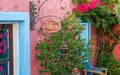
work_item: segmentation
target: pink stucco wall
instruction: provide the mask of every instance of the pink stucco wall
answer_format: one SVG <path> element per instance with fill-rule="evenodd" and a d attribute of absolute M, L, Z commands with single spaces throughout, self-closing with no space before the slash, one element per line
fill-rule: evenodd
<path fill-rule="evenodd" d="M 29 0 L 0 0 L 0 11 L 6 11 L 10 12 L 14 11 L 19 12 L 28 12 L 29 10 Z"/>
<path fill-rule="evenodd" d="M 4 11 L 7 12 L 29 12 L 29 0 L 0 0 L 0 12 Z M 31 54 L 30 58 L 31 62 L 30 60 L 31 68 L 31 75 L 40 75 L 39 73 L 38 70 L 39 69 L 42 67 L 39 67 L 39 63 L 36 58 L 35 55 L 37 52 L 35 49 L 35 47 L 37 43 L 37 42 L 39 39 L 44 40 L 44 36 L 41 34 L 38 35 L 35 30 L 34 31 L 30 31 L 31 36 L 30 34 L 31 45 L 30 46 L 31 52 L 30 56 Z M 60 1 L 58 0 L 48 0 L 50 1 L 46 3 L 44 7 L 44 14 L 40 15 L 43 16 L 48 15 L 48 14 L 60 16 L 60 17 L 64 16 L 64 15 L 67 11 L 71 11 L 71 9 L 73 6 L 71 2 L 71 0 L 63 0 L 66 2 L 67 6 L 67 7 L 66 9 L 61 11 L 61 14 L 59 10 L 60 8 L 59 9 L 60 3 Z M 96 40 L 96 35 L 95 30 L 92 26 L 91 37 L 93 38 L 91 38 L 95 43 L 97 39 Z M 119 55 L 120 54 L 119 52 L 118 52 L 119 48 L 119 47 L 120 46 L 116 47 L 116 51 L 114 52 L 116 55 L 117 59 L 120 59 Z M 93 50 L 94 49 L 96 45 L 97 44 L 93 45 L 92 46 Z M 39 22 L 36 26 L 37 27 L 39 27 L 40 26 Z M 41 74 L 41 75 L 45 75 L 46 74 Z M 118 55 L 117 53 L 118 53 L 119 53 Z M 94 63 L 94 60 L 93 61 Z"/>
<path fill-rule="evenodd" d="M 43 14 L 41 16 L 53 15 L 61 17 L 63 17 L 67 11 L 71 11 L 71 9 L 73 6 L 71 0 L 63 0 L 65 1 L 67 6 L 65 10 L 61 10 L 60 12 L 60 0 L 48 0 L 44 5 L 42 9 L 45 9 L 42 11 L 44 12 L 40 14 Z M 37 52 L 35 49 L 36 43 L 39 39 L 44 40 L 44 36 L 42 34 L 36 35 L 38 34 L 34 31 L 31 31 L 31 41 L 32 39 L 31 44 L 31 75 L 48 75 L 46 74 L 40 74 L 38 73 L 38 69 L 42 68 L 43 67 L 39 67 L 39 63 L 38 63 L 36 58 L 35 55 Z M 39 24 L 38 23 L 36 27 L 39 27 L 41 25 Z M 65 6 L 63 5 L 65 4 L 61 3 L 62 6 Z"/>

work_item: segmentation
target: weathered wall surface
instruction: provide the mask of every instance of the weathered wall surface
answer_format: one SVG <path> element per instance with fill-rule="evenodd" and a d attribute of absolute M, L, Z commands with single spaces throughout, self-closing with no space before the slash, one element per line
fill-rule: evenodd
<path fill-rule="evenodd" d="M 115 54 L 116 60 L 118 60 L 120 63 L 120 41 L 116 41 L 118 42 L 117 46 L 116 44 L 113 51 L 114 56 Z M 120 24 L 116 24 L 113 28 L 113 32 L 116 33 L 120 32 Z M 119 37 L 120 39 L 120 36 Z"/>
<path fill-rule="evenodd" d="M 66 4 L 66 9 L 64 10 L 60 10 L 60 5 L 63 6 L 64 8 L 65 5 L 62 3 L 60 4 L 60 0 L 49 0 L 43 5 L 41 13 L 42 18 L 44 16 L 50 15 L 54 15 L 59 17 L 63 17 L 66 13 L 67 12 L 73 10 L 71 9 L 73 6 L 71 0 L 62 0 L 65 1 Z M 31 31 L 31 75 L 47 75 L 47 73 L 45 74 L 40 74 L 38 73 L 38 69 L 39 69 L 43 67 L 39 67 L 39 63 L 38 63 L 36 58 L 35 55 L 37 52 L 35 49 L 36 44 L 38 40 L 44 40 L 44 36 L 42 34 L 38 34 L 34 31 Z M 36 27 L 37 28 L 41 26 L 39 22 Z"/>
<path fill-rule="evenodd" d="M 14 11 L 18 12 L 28 12 L 29 10 L 29 0 L 0 0 L 0 11 L 16 12 Z"/>
<path fill-rule="evenodd" d="M 0 12 L 3 12 L 1 11 L 6 12 L 29 12 L 29 0 L 1 0 L 0 3 Z M 49 0 L 43 7 L 43 14 L 40 16 L 44 16 L 49 14 L 50 15 L 56 15 L 60 17 L 63 17 L 67 11 L 71 11 L 73 6 L 71 0 L 63 0 L 66 2 L 67 6 L 65 10 L 61 10 L 61 13 L 60 10 L 60 0 Z M 35 56 L 35 55 L 37 52 L 35 49 L 35 47 L 37 43 L 37 42 L 39 39 L 44 40 L 44 36 L 41 34 L 36 33 L 36 31 L 34 30 L 32 31 L 30 31 L 30 38 L 31 42 L 30 40 L 31 44 L 30 47 L 31 51 L 30 58 L 31 62 L 30 60 L 31 66 L 31 75 L 40 75 L 38 71 L 38 69 L 42 68 L 43 67 L 39 67 L 39 64 Z M 113 51 L 114 55 L 115 53 L 116 59 L 120 60 L 120 55 L 119 57 L 120 53 L 120 50 L 119 52 L 120 46 L 116 46 L 114 52 Z M 96 42 L 96 37 L 95 39 L 96 35 L 95 30 L 92 26 L 91 31 L 91 39 Z M 39 27 L 40 26 L 39 22 L 36 26 L 37 27 Z M 96 45 L 96 43 L 95 46 L 93 44 L 92 47 L 95 48 Z M 40 74 L 43 75 L 47 75 L 45 74 Z M 62 5 L 64 6 L 63 3 Z"/>

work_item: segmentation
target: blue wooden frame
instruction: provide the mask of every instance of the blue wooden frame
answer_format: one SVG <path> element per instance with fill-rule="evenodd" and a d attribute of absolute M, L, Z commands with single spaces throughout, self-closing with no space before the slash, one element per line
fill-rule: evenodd
<path fill-rule="evenodd" d="M 91 22 L 89 20 L 85 22 L 80 22 L 80 24 L 87 24 L 87 30 L 88 28 L 87 32 L 90 33 L 86 36 L 88 36 L 88 40 L 92 39 L 91 38 Z M 76 18 L 78 19 L 76 20 L 81 21 L 81 18 L 79 17 Z"/>
<path fill-rule="evenodd" d="M 30 34 L 29 19 L 29 13 L 27 12 L 0 12 L 0 22 L 18 22 L 18 29 L 19 27 L 18 32 L 19 36 L 18 34 L 19 40 L 19 75 L 30 75 Z"/>

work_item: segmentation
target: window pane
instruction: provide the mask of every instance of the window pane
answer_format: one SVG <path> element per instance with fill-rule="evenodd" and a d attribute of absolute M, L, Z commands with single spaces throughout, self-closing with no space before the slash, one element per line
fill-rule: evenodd
<path fill-rule="evenodd" d="M 10 75 L 8 74 L 9 72 L 9 62 L 7 61 L 2 61 L 4 62 L 0 62 L 0 75 Z"/>
<path fill-rule="evenodd" d="M 0 75 L 13 75 L 13 31 L 12 26 L 13 28 L 12 24 L 0 24 Z"/>
<path fill-rule="evenodd" d="M 8 42 L 9 44 L 8 37 L 8 30 L 6 29 L 0 29 L 0 60 L 4 59 L 9 58 L 9 47 Z"/>

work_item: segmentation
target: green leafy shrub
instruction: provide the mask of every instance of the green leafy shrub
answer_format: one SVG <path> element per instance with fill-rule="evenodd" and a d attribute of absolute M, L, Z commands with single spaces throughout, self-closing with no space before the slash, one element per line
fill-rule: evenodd
<path fill-rule="evenodd" d="M 82 39 L 80 35 L 82 32 L 84 28 L 82 25 L 80 25 L 76 19 L 76 16 L 72 14 L 70 14 L 64 19 L 65 20 L 61 22 L 62 27 L 59 32 L 53 33 L 51 35 L 49 39 L 44 39 L 46 40 L 37 44 L 36 49 L 40 51 L 39 52 L 36 56 L 41 64 L 40 65 L 40 66 L 44 66 L 45 68 L 40 70 L 39 72 L 41 73 L 48 72 L 52 74 L 50 75 L 70 75 L 74 74 L 74 70 L 72 69 L 77 68 L 77 72 L 75 72 L 75 73 L 79 72 L 84 69 L 84 65 L 83 65 L 82 61 L 84 61 L 84 60 L 89 58 L 89 52 L 90 54 L 89 50 L 90 52 L 89 46 L 85 44 L 83 39 Z M 64 41 L 67 46 L 67 50 L 64 55 L 61 53 L 60 46 Z M 81 55 L 83 51 L 87 51 L 86 55 L 83 56 Z"/>
<path fill-rule="evenodd" d="M 97 66 L 99 67 L 103 67 L 108 68 L 108 75 L 120 75 L 120 67 L 119 69 L 120 65 L 120 62 L 117 62 L 114 57 L 112 53 L 114 47 L 120 39 L 120 37 L 119 39 L 120 34 L 114 34 L 112 29 L 116 25 L 114 24 L 119 24 L 120 22 L 120 1 L 118 0 L 96 0 L 96 3 L 95 0 L 72 0 L 76 7 L 73 12 L 75 15 L 81 17 L 82 21 L 85 21 L 90 20 L 93 27 L 94 26 L 96 29 L 96 31 L 100 40 L 101 47 L 100 45 L 99 49 L 100 48 L 97 61 Z M 113 42 L 111 46 L 110 47 L 109 42 L 111 39 Z M 95 5 L 95 7 L 91 10 L 89 7 L 93 6 Z M 90 5 L 91 3 L 92 1 L 94 4 L 94 5 Z M 103 37 L 107 36 L 108 38 L 108 39 L 106 39 Z M 109 39 L 109 40 L 108 42 L 107 40 Z M 84 11 L 85 10 L 87 11 Z"/>
<path fill-rule="evenodd" d="M 101 44 L 100 49 L 97 60 L 97 66 L 102 67 L 104 67 L 108 69 L 108 75 L 120 75 L 120 62 L 117 62 L 112 52 L 112 48 L 114 47 L 110 46 L 109 47 L 109 42 L 107 41 L 106 40 L 104 44 Z"/>

